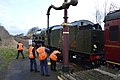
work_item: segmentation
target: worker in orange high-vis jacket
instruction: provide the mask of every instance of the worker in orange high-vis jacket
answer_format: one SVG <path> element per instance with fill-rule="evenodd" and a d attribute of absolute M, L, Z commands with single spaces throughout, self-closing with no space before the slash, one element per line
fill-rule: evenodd
<path fill-rule="evenodd" d="M 40 44 L 40 46 L 37 50 L 39 56 L 40 64 L 40 71 L 42 76 L 47 75 L 45 76 L 49 76 L 48 71 L 48 66 L 47 62 L 48 64 L 47 57 L 47 51 L 45 50 L 50 50 L 43 45 L 45 44 Z"/>
<path fill-rule="evenodd" d="M 22 54 L 23 60 L 25 58 L 23 52 L 23 44 L 20 42 L 18 42 L 17 47 L 18 53 L 16 59 L 18 59 L 20 52 Z"/>
<path fill-rule="evenodd" d="M 57 58 L 57 54 L 61 54 L 61 52 L 60 52 L 56 49 L 50 54 L 49 58 L 50 57 L 51 66 L 51 70 L 56 71 L 56 66 Z"/>
<path fill-rule="evenodd" d="M 36 56 L 35 51 L 36 53 L 34 46 L 33 48 L 34 44 L 31 44 L 29 48 L 28 54 L 29 52 L 30 65 L 30 72 L 35 71 L 36 72 L 40 72 L 38 71 L 37 71 L 37 67 L 36 58 L 35 60 Z M 33 68 L 33 64 L 34 66 L 34 71 Z"/>

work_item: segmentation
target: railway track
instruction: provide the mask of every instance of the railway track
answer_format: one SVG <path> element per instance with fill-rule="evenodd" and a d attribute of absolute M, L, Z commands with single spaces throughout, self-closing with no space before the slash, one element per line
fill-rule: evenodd
<path fill-rule="evenodd" d="M 78 66 L 74 64 L 75 65 L 72 64 L 71 68 L 70 66 L 70 71 L 68 73 L 64 73 L 59 71 L 60 75 L 58 75 L 58 80 L 120 80 L 120 71 L 116 69 L 114 69 L 104 66 L 102 66 L 98 68 L 92 69 L 88 69 L 90 70 L 82 68 L 79 66 L 79 69 Z"/>
<path fill-rule="evenodd" d="M 114 69 L 104 66 L 98 67 L 100 68 L 92 69 L 86 69 L 75 64 L 71 63 L 70 62 L 69 68 L 70 66 L 70 71 L 67 73 L 63 73 L 61 72 L 61 68 L 63 64 L 57 64 L 58 66 L 58 74 L 59 72 L 58 76 L 58 80 L 120 80 L 120 71 L 116 69 Z M 28 42 L 24 40 L 18 39 L 15 40 L 20 41 L 24 43 L 27 48 L 28 46 Z"/>

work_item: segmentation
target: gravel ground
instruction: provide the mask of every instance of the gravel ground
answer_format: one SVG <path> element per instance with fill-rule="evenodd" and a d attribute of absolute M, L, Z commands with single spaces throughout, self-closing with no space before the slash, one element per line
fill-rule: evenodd
<path fill-rule="evenodd" d="M 40 75 L 40 72 L 30 72 L 29 67 L 29 59 L 27 58 L 24 59 L 20 58 L 21 59 L 16 59 L 9 65 L 8 70 L 7 72 L 4 80 L 57 80 L 57 73 L 56 72 L 52 72 L 49 68 L 49 72 L 50 76 L 49 77 L 43 76 Z M 37 63 L 38 65 L 37 66 L 39 71 L 40 66 L 39 65 L 39 61 L 37 58 Z M 50 67 L 49 65 L 48 67 Z"/>
<path fill-rule="evenodd" d="M 21 57 L 18 59 L 13 59 L 10 64 L 3 69 L 2 70 L 0 74 L 0 80 L 57 80 L 57 72 L 52 72 L 49 68 L 49 71 L 50 77 L 42 76 L 41 77 L 40 72 L 35 73 L 37 72 L 30 72 L 29 67 L 30 67 L 29 64 L 30 66 L 29 62 L 29 58 L 27 57 L 24 59 L 22 59 Z M 17 42 L 20 41 L 24 44 L 24 48 L 25 46 L 27 50 L 28 46 L 28 40 L 26 40 L 18 38 L 14 38 Z M 39 71 L 40 67 L 39 64 L 39 60 L 37 59 L 36 58 L 37 62 L 38 65 L 37 66 Z M 0 60 L 1 62 L 3 61 L 1 60 Z M 49 65 L 48 67 L 50 67 Z"/>

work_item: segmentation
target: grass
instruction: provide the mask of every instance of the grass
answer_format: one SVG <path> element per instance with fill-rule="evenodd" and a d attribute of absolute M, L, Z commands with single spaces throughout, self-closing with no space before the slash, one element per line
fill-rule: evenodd
<path fill-rule="evenodd" d="M 0 48 L 0 60 L 1 64 L 0 67 L 0 71 L 1 71 L 3 67 L 7 66 L 9 63 L 9 61 L 10 63 L 12 59 L 15 59 L 16 53 L 16 49 L 10 48 Z"/>
<path fill-rule="evenodd" d="M 8 63 L 15 59 L 17 54 L 17 50 L 14 48 L 0 48 L 0 62 L 1 66 L 0 64 L 0 69 L 1 71 L 1 67 L 5 65 L 6 65 L 10 64 Z M 24 51 L 25 56 L 27 56 L 26 51 Z M 21 58 L 21 54 L 19 57 Z M 1 65 L 1 63 L 2 63 L 2 64 Z"/>
<path fill-rule="evenodd" d="M 15 48 L 0 48 L 0 75 L 2 74 L 3 75 L 3 70 L 8 70 L 6 68 L 8 68 L 8 66 L 11 61 L 15 60 L 17 54 L 17 50 Z M 27 56 L 26 51 L 23 52 L 25 53 L 25 57 Z M 0 80 L 3 76 L 0 76 Z M 21 58 L 22 57 L 21 55 L 19 57 Z M 5 72 L 5 71 L 4 71 Z M 5 74 L 5 73 L 4 74 Z"/>

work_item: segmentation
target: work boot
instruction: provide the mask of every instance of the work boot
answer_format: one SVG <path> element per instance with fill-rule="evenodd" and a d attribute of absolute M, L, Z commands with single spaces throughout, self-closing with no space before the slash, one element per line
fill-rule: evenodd
<path fill-rule="evenodd" d="M 30 72 L 34 71 L 32 70 L 31 68 Z"/>
<path fill-rule="evenodd" d="M 34 72 L 41 72 L 39 71 L 35 70 L 37 71 Z"/>
<path fill-rule="evenodd" d="M 51 76 L 47 74 L 46 76 L 48 77 Z"/>
<path fill-rule="evenodd" d="M 54 71 L 57 71 L 55 68 Z"/>
<path fill-rule="evenodd" d="M 40 74 L 43 76 L 44 76 L 44 74 Z"/>

